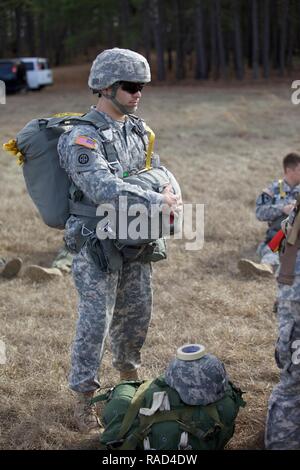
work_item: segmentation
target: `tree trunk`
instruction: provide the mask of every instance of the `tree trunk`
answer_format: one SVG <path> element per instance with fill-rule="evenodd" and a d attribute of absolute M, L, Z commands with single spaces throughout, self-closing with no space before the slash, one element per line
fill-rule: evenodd
<path fill-rule="evenodd" d="M 241 36 L 240 15 L 240 11 L 239 6 L 237 0 L 232 0 L 233 17 L 234 27 L 234 45 L 235 59 L 235 63 L 236 77 L 241 81 L 244 77 L 244 70 L 243 57 L 242 40 Z"/>
<path fill-rule="evenodd" d="M 4 12 L 0 15 L 0 57 L 4 57 L 8 53 L 7 36 L 8 23 L 8 19 L 6 11 L 2 11 Z"/>
<path fill-rule="evenodd" d="M 57 66 L 61 65 L 64 61 L 66 57 L 65 42 L 68 32 L 66 24 L 62 21 L 60 25 L 58 25 L 55 42 L 53 44 L 55 65 Z"/>
<path fill-rule="evenodd" d="M 173 67 L 173 54 L 172 56 L 173 51 L 171 46 L 170 45 L 167 49 L 167 64 L 168 64 L 167 66 L 169 71 L 172 71 Z"/>
<path fill-rule="evenodd" d="M 288 21 L 287 28 L 288 32 L 287 43 L 287 63 L 286 61 L 287 68 L 289 72 L 292 71 L 293 67 L 293 54 L 295 35 L 295 24 L 294 19 L 292 15 L 292 11 L 290 11 L 288 17 Z"/>
<path fill-rule="evenodd" d="M 185 38 L 184 37 L 184 5 L 182 0 L 173 0 L 174 9 L 175 17 L 175 29 L 176 51 L 176 78 L 179 80 L 184 79 L 186 74 L 185 65 L 184 42 Z"/>
<path fill-rule="evenodd" d="M 257 79 L 259 75 L 259 52 L 258 31 L 258 25 L 257 4 L 257 0 L 252 0 L 252 57 L 253 79 Z"/>
<path fill-rule="evenodd" d="M 129 0 L 119 0 L 119 11 L 120 27 L 120 31 L 121 47 L 126 48 L 131 48 L 131 40 L 130 19 L 130 7 Z"/>
<path fill-rule="evenodd" d="M 27 10 L 25 15 L 26 19 L 26 38 L 27 42 L 28 52 L 30 56 L 36 56 L 35 35 L 35 29 L 34 14 L 31 10 Z"/>
<path fill-rule="evenodd" d="M 245 35 L 246 39 L 245 43 L 246 45 L 247 61 L 247 68 L 250 69 L 252 68 L 252 23 L 250 17 L 251 19 L 251 3 L 248 2 L 247 5 L 246 12 L 246 16 L 247 20 L 248 18 L 250 19 L 246 21 L 245 29 L 246 27 Z"/>
<path fill-rule="evenodd" d="M 263 28 L 264 26 L 263 35 L 263 74 L 264 78 L 268 79 L 270 74 L 270 61 L 269 63 L 270 57 L 270 0 L 264 0 L 264 10 L 263 8 L 264 16 L 264 21 Z"/>
<path fill-rule="evenodd" d="M 38 19 L 38 40 L 37 47 L 39 56 L 45 56 L 47 57 L 49 53 L 50 46 L 47 42 L 46 38 L 45 25 L 45 19 L 44 12 L 40 12 L 37 19 Z"/>
<path fill-rule="evenodd" d="M 151 64 L 151 22 L 149 21 L 148 4 L 148 0 L 144 0 L 142 5 L 141 12 L 142 16 L 143 32 L 143 40 L 144 52 L 145 56 L 150 64 Z"/>
<path fill-rule="evenodd" d="M 272 62 L 273 68 L 277 69 L 279 65 L 278 42 L 278 38 L 279 34 L 278 29 L 278 11 L 277 2 L 272 2 L 272 13 L 271 34 L 271 48 Z"/>
<path fill-rule="evenodd" d="M 288 14 L 289 4 L 289 0 L 282 0 L 282 11 L 280 25 L 280 35 L 279 56 L 279 75 L 282 76 L 284 75 L 285 67 L 286 48 L 287 42 L 287 24 Z"/>
<path fill-rule="evenodd" d="M 299 55 L 300 34 L 300 23 L 299 21 L 295 21 L 295 46 L 297 46 L 297 49 L 295 48 Z M 294 8 L 295 8 L 295 16 L 297 19 L 300 18 L 300 2 L 297 2 L 297 3 Z"/>
<path fill-rule="evenodd" d="M 157 58 L 157 79 L 162 82 L 166 77 L 165 73 L 164 50 L 163 23 L 162 25 L 162 9 L 161 11 L 162 6 L 160 0 L 151 0 L 150 3 L 151 12 L 151 16 L 153 27 L 154 41 L 156 50 Z"/>
<path fill-rule="evenodd" d="M 21 56 L 22 55 L 21 50 L 21 36 L 22 20 L 23 14 L 21 5 L 15 8 L 15 41 L 13 49 L 13 53 L 17 56 Z"/>
<path fill-rule="evenodd" d="M 219 76 L 218 58 L 217 55 L 217 39 L 216 26 L 215 9 L 213 3 L 211 3 L 210 6 L 210 68 L 211 74 L 214 79 L 217 79 Z"/>
<path fill-rule="evenodd" d="M 225 55 L 224 41 L 223 38 L 221 22 L 221 13 L 220 0 L 215 0 L 214 2 L 215 6 L 216 28 L 217 49 L 219 58 L 220 70 L 221 79 L 222 78 L 226 78 L 227 76 L 226 60 Z"/>
<path fill-rule="evenodd" d="M 196 4 L 195 15 L 195 36 L 196 58 L 196 68 L 195 79 L 207 79 L 208 73 L 206 50 L 204 40 L 205 35 L 203 25 L 203 9 L 202 0 L 197 0 Z"/>

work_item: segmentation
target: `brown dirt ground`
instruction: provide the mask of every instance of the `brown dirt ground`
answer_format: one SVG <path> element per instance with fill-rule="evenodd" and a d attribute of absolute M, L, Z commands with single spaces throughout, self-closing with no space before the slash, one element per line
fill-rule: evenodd
<path fill-rule="evenodd" d="M 256 245 L 262 239 L 265 227 L 254 218 L 255 197 L 269 181 L 281 175 L 281 159 L 288 151 L 299 150 L 299 108 L 291 104 L 291 80 L 266 85 L 262 81 L 255 85 L 231 83 L 228 87 L 218 83 L 212 85 L 152 86 L 145 90 L 140 113 L 156 132 L 157 140 L 156 148 L 165 164 L 175 173 L 182 187 L 184 202 L 205 203 L 205 244 L 201 251 L 185 251 L 183 241 L 171 241 L 168 261 L 155 265 L 155 290 L 154 313 L 143 354 L 142 377 L 152 377 L 162 372 L 179 345 L 190 342 L 200 342 L 224 361 L 231 379 L 245 391 L 246 407 L 239 414 L 235 434 L 228 447 L 232 449 L 263 449 L 263 435 L 268 397 L 279 376 L 273 357 L 277 321 L 272 310 L 276 289 L 274 280 L 244 278 L 238 271 L 237 262 L 242 255 L 254 258 Z M 0 280 L 0 339 L 6 343 L 8 360 L 6 365 L 0 365 L 1 385 L 0 419 L 1 423 L 0 449 L 60 449 L 97 447 L 97 443 L 88 443 L 75 430 L 72 418 L 72 396 L 68 390 L 69 351 L 76 320 L 76 294 L 71 277 L 66 275 L 60 281 L 39 285 L 30 283 L 21 277 L 8 281 Z M 49 266 L 62 241 L 62 233 L 46 227 L 40 219 L 26 191 L 21 170 L 12 157 L 0 150 L 1 195 L 0 216 L 1 246 L 0 255 L 8 259 L 16 255 L 22 257 L 25 265 L 36 263 Z M 85 87 L 88 66 L 75 66 L 55 70 L 55 85 L 39 92 L 8 96 L 6 105 L 0 105 L 0 142 L 8 141 L 31 118 L 63 111 L 84 111 L 96 101 Z M 111 356 L 108 347 L 103 363 L 103 388 L 116 383 L 117 375 L 111 366 Z"/>

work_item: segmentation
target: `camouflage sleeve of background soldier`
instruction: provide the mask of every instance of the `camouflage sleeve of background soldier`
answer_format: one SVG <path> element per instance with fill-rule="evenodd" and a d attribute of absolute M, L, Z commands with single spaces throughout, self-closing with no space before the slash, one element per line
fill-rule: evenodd
<path fill-rule="evenodd" d="M 113 201 L 116 197 L 133 195 L 139 198 L 141 203 L 145 205 L 148 210 L 154 205 L 158 205 L 160 209 L 163 202 L 163 195 L 150 190 L 144 190 L 137 186 L 127 183 L 122 179 L 113 174 L 112 169 L 106 159 L 103 146 L 96 131 L 90 126 L 77 126 L 70 132 L 64 133 L 60 138 L 58 144 L 58 150 L 61 165 L 66 171 L 76 186 L 95 204 L 108 203 Z"/>
<path fill-rule="evenodd" d="M 264 189 L 258 197 L 256 201 L 256 218 L 261 221 L 265 221 L 270 222 L 283 215 L 283 208 L 286 204 L 285 200 L 274 201 L 275 187 L 276 182 L 273 182 L 268 188 Z"/>

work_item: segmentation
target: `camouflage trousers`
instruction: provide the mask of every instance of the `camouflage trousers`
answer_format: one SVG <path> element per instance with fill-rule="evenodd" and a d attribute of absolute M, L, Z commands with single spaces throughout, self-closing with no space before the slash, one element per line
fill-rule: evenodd
<path fill-rule="evenodd" d="M 278 367 L 281 369 L 280 381 L 273 390 L 269 401 L 265 437 L 265 445 L 267 449 L 285 450 L 300 449 L 300 300 L 286 300 L 279 297 L 278 309 L 279 325 L 279 335 L 276 346 L 275 352 L 275 356 Z M 289 286 L 282 286 L 283 290 Z M 293 288 L 289 287 L 290 292 Z"/>
<path fill-rule="evenodd" d="M 275 267 L 278 267 L 280 263 L 279 259 L 279 255 L 278 252 L 273 252 L 264 241 L 258 246 L 256 253 L 260 258 L 260 263 L 265 264 L 269 264 Z"/>
<path fill-rule="evenodd" d="M 124 264 L 120 271 L 109 274 L 101 271 L 94 263 L 85 246 L 74 258 L 72 268 L 75 284 L 79 294 L 78 319 L 71 357 L 71 370 L 69 378 L 70 389 L 79 392 L 91 391 L 99 388 L 98 373 L 104 350 L 106 336 L 110 336 L 113 359 L 113 366 L 118 370 L 131 370 L 137 368 L 140 364 L 140 352 L 145 340 L 152 312 L 152 269 L 150 263 L 133 262 Z"/>

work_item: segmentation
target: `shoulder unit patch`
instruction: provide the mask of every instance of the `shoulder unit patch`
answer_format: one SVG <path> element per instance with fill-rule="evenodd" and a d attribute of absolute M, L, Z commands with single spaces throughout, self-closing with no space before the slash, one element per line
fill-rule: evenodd
<path fill-rule="evenodd" d="M 81 163 L 79 164 L 84 165 L 88 163 L 89 161 L 89 156 L 86 154 L 80 154 L 78 157 L 78 163 Z"/>

